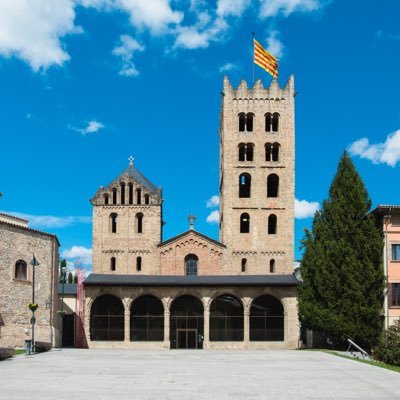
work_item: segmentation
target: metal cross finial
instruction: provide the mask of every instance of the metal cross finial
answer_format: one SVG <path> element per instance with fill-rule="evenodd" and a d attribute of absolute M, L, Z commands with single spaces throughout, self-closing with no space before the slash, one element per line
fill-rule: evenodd
<path fill-rule="evenodd" d="M 194 228 L 194 223 L 196 219 L 196 218 L 192 213 L 188 216 L 188 220 L 190 225 L 190 229 L 193 230 Z"/>
<path fill-rule="evenodd" d="M 133 165 L 134 158 L 131 156 L 129 158 L 128 156 L 129 165 Z"/>

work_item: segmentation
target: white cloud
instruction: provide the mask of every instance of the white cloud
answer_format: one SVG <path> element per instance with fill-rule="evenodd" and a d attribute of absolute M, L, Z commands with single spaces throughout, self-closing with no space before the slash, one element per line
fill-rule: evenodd
<path fill-rule="evenodd" d="M 79 132 L 83 135 L 85 135 L 89 133 L 94 133 L 105 127 L 103 123 L 100 122 L 95 120 L 92 120 L 87 123 L 87 125 L 83 128 L 70 127 L 74 130 Z"/>
<path fill-rule="evenodd" d="M 72 246 L 71 249 L 67 249 L 65 250 L 61 253 L 61 257 L 67 259 L 69 266 L 76 266 L 76 264 L 90 265 L 92 262 L 92 249 L 89 249 L 82 246 Z"/>
<path fill-rule="evenodd" d="M 276 30 L 272 30 L 269 34 L 268 38 L 267 39 L 267 47 L 268 51 L 278 58 L 281 58 L 283 55 L 284 46 L 279 37 L 280 33 Z"/>
<path fill-rule="evenodd" d="M 219 71 L 221 72 L 219 73 L 224 73 L 232 70 L 237 69 L 239 68 L 237 64 L 229 62 L 226 63 L 220 67 Z"/>
<path fill-rule="evenodd" d="M 320 206 L 318 202 L 309 202 L 305 200 L 301 200 L 295 199 L 295 218 L 300 219 L 310 218 L 314 216 L 315 212 L 320 208 Z"/>
<path fill-rule="evenodd" d="M 249 0 L 218 0 L 217 10 L 217 14 L 220 16 L 226 16 L 230 15 L 235 16 L 241 16 L 241 15 L 245 10 L 249 4 Z"/>
<path fill-rule="evenodd" d="M 52 65 L 61 65 L 70 58 L 60 41 L 67 34 L 79 33 L 82 30 L 74 24 L 75 14 L 75 3 L 71 0 L 2 0 L 0 3 L 0 55 L 7 57 L 15 56 L 25 61 L 36 71 L 42 68 L 47 68 Z"/>
<path fill-rule="evenodd" d="M 206 222 L 210 224 L 219 224 L 219 211 L 217 210 L 215 210 L 211 212 L 206 219 Z"/>
<path fill-rule="evenodd" d="M 206 205 L 208 209 L 209 208 L 218 207 L 220 203 L 220 199 L 218 195 L 214 195 L 208 200 L 207 201 Z"/>
<path fill-rule="evenodd" d="M 3 212 L 21 218 L 29 220 L 29 226 L 36 228 L 62 228 L 73 225 L 81 223 L 87 224 L 92 222 L 92 218 L 83 216 L 68 216 L 64 217 L 48 216 L 50 215 L 44 216 L 34 215 L 16 212 L 10 211 L 12 212 L 6 211 Z"/>
<path fill-rule="evenodd" d="M 368 138 L 362 138 L 352 143 L 349 147 L 349 152 L 353 155 L 359 156 L 361 158 L 367 159 L 371 161 L 375 164 L 386 164 L 394 168 L 400 160 L 400 130 L 397 131 L 389 135 L 388 136 L 385 142 L 376 144 L 370 144 Z"/>
<path fill-rule="evenodd" d="M 136 40 L 132 37 L 128 35 L 120 35 L 120 44 L 113 49 L 112 53 L 116 56 L 121 58 L 122 63 L 122 67 L 119 73 L 124 76 L 131 77 L 138 76 L 139 72 L 136 68 L 133 62 L 133 56 L 135 52 L 140 52 L 144 50 L 144 46 L 143 46 Z"/>
<path fill-rule="evenodd" d="M 315 11 L 322 7 L 323 5 L 321 0 L 260 0 L 261 3 L 260 12 L 261 17 L 273 17 L 282 14 L 286 17 L 295 12 L 310 12 Z M 322 2 L 326 4 L 326 1 Z"/>

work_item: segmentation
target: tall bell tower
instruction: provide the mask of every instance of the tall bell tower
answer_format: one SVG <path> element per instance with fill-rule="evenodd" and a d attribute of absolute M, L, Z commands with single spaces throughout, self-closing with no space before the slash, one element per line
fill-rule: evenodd
<path fill-rule="evenodd" d="M 227 246 L 226 274 L 292 274 L 294 266 L 294 138 L 294 79 L 292 75 L 283 89 L 279 87 L 277 80 L 273 80 L 267 89 L 259 79 L 250 89 L 243 80 L 237 88 L 233 88 L 228 78 L 224 78 L 223 94 L 220 119 L 220 241 Z"/>

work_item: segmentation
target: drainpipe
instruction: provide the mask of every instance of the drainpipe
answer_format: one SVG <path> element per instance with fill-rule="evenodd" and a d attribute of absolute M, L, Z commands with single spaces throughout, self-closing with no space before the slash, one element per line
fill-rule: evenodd
<path fill-rule="evenodd" d="M 385 231 L 385 275 L 387 279 L 388 280 L 389 280 L 388 267 L 388 257 L 389 259 L 388 253 L 389 249 L 388 242 L 388 225 L 391 219 L 391 209 L 389 209 L 389 213 L 386 215 L 384 215 Z M 389 291 L 389 287 L 386 291 L 385 298 L 385 312 L 386 316 L 385 320 L 386 324 L 386 330 L 389 326 L 389 301 L 388 297 Z"/>

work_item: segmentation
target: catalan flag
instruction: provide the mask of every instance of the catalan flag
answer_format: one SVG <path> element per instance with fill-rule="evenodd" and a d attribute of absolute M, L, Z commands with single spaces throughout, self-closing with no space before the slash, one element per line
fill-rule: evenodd
<path fill-rule="evenodd" d="M 261 67 L 275 78 L 277 78 L 278 74 L 278 59 L 261 46 L 261 45 L 257 40 L 253 38 L 254 44 L 254 63 Z"/>

